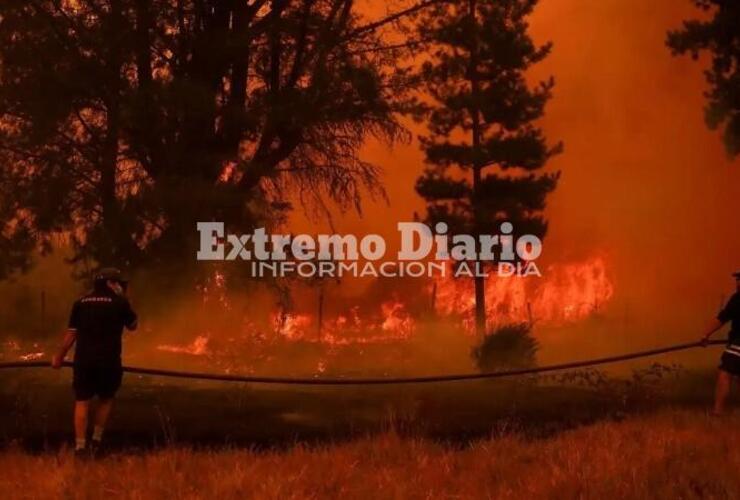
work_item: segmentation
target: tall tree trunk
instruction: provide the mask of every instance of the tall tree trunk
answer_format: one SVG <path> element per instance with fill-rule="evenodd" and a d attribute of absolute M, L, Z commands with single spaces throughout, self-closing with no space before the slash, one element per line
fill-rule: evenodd
<path fill-rule="evenodd" d="M 477 31 L 476 9 L 478 0 L 469 0 L 469 12 L 472 34 L 472 41 L 471 45 L 469 75 L 472 93 L 472 105 L 470 110 L 472 118 L 473 170 L 472 202 L 474 215 L 475 236 L 479 236 L 481 231 L 480 196 L 481 171 L 483 167 L 480 159 L 481 131 L 479 101 L 479 80 L 477 68 L 478 64 Z M 476 334 L 482 337 L 486 334 L 485 278 L 479 275 L 482 265 L 481 261 L 476 260 L 476 275 L 474 279 L 475 295 L 475 318 Z M 481 250 L 480 244 L 476 242 L 476 251 L 479 255 Z"/>
<path fill-rule="evenodd" d="M 246 2 L 235 0 L 233 4 L 232 25 L 232 38 L 239 40 L 238 47 L 234 55 L 231 69 L 230 90 L 229 98 L 226 107 L 224 122 L 223 142 L 227 150 L 227 155 L 238 155 L 242 127 L 246 105 L 250 49 L 251 40 L 245 42 L 249 19 L 249 10 Z"/>
<path fill-rule="evenodd" d="M 116 194 L 117 163 L 119 148 L 120 124 L 120 108 L 119 104 L 120 84 L 122 20 L 122 9 L 120 0 L 111 0 L 109 43 L 109 58 L 107 67 L 108 93 L 105 100 L 106 114 L 106 135 L 103 146 L 100 170 L 100 193 L 103 233 L 107 241 L 104 247 L 108 250 L 102 253 L 109 262 L 99 263 L 105 265 L 122 264 L 117 262 L 118 253 L 117 249 L 121 243 L 118 237 L 120 231 L 118 214 L 119 210 Z"/>
<path fill-rule="evenodd" d="M 151 31 L 153 27 L 152 13 L 149 5 L 150 0 L 135 0 L 136 18 L 135 46 L 136 56 L 136 69 L 138 89 L 142 97 L 142 121 L 136 125 L 142 128 L 142 133 L 147 150 L 147 157 L 143 164 L 148 174 L 155 178 L 160 172 L 167 170 L 165 153 L 162 140 L 159 136 L 159 119 L 155 105 L 152 71 L 151 44 Z"/>

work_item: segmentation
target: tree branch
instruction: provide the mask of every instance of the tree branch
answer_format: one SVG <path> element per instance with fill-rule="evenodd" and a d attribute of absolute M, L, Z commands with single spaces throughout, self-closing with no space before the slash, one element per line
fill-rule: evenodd
<path fill-rule="evenodd" d="M 386 17 L 368 24 L 359 27 L 350 32 L 346 35 L 345 39 L 351 39 L 359 35 L 376 30 L 386 25 L 431 6 L 436 4 L 449 2 L 453 0 L 425 0 L 413 6 L 398 12 L 391 14 Z"/>

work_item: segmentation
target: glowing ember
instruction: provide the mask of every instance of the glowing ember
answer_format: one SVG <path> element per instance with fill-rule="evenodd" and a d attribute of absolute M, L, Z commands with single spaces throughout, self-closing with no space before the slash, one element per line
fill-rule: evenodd
<path fill-rule="evenodd" d="M 20 359 L 24 361 L 29 361 L 38 360 L 43 358 L 46 356 L 46 352 L 31 352 L 33 353 L 29 353 L 19 356 Z"/>
<path fill-rule="evenodd" d="M 405 305 L 399 301 L 381 303 L 381 309 L 385 318 L 380 328 L 385 332 L 397 332 L 406 337 L 410 336 L 414 329 L 415 323 L 413 319 L 406 310 Z"/>
<path fill-rule="evenodd" d="M 5 356 L 9 354 L 11 359 L 17 359 L 23 361 L 33 361 L 45 358 L 47 356 L 46 351 L 42 350 L 43 346 L 37 342 L 32 343 L 30 346 L 22 346 L 21 343 L 16 340 L 11 339 L 3 342 L 0 346 L 0 359 L 5 358 Z M 32 351 L 29 349 L 35 349 Z"/>
<path fill-rule="evenodd" d="M 415 321 L 407 310 L 405 304 L 398 300 L 394 300 L 381 303 L 379 310 L 364 317 L 360 315 L 359 307 L 354 307 L 347 313 L 326 321 L 322 326 L 320 333 L 314 317 L 308 314 L 286 313 L 274 315 L 272 320 L 276 334 L 287 340 L 297 340 L 337 345 L 380 343 L 396 340 L 408 339 L 413 333 L 416 325 Z"/>
<path fill-rule="evenodd" d="M 275 315 L 273 318 L 276 333 L 284 337 L 289 340 L 296 340 L 305 338 L 306 334 L 312 323 L 312 318 L 306 314 L 296 314 L 287 313 Z"/>
<path fill-rule="evenodd" d="M 205 335 L 201 335 L 196 337 L 192 343 L 185 345 L 160 345 L 156 348 L 162 351 L 200 356 L 208 354 L 208 348 L 209 338 Z"/>
<path fill-rule="evenodd" d="M 21 346 L 20 346 L 19 342 L 18 342 L 14 340 L 9 340 L 5 342 L 4 343 L 5 350 L 12 352 L 17 352 L 21 350 Z"/>
<path fill-rule="evenodd" d="M 225 310 L 231 310 L 231 304 L 228 298 L 225 274 L 219 271 L 215 271 L 204 283 L 198 287 L 202 300 L 204 306 L 211 305 L 217 305 Z"/>

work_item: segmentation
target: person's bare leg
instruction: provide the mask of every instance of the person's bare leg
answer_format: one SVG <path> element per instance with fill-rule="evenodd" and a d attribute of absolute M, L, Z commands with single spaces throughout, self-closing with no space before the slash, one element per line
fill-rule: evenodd
<path fill-rule="evenodd" d="M 113 405 L 113 398 L 108 399 L 103 399 L 99 400 L 95 413 L 94 423 L 93 440 L 99 443 L 102 439 L 102 435 L 110 415 Z"/>
<path fill-rule="evenodd" d="M 87 427 L 89 406 L 89 401 L 75 401 L 74 414 L 74 424 L 76 443 L 75 449 L 84 449 L 86 442 Z"/>
<path fill-rule="evenodd" d="M 716 415 L 720 415 L 724 413 L 731 386 L 732 377 L 729 373 L 719 369 L 716 385 L 714 409 L 713 412 Z"/>

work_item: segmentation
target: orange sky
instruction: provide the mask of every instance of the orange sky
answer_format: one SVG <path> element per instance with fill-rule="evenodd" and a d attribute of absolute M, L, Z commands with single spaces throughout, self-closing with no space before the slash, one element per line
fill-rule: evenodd
<path fill-rule="evenodd" d="M 532 20 L 532 32 L 537 42 L 554 41 L 553 54 L 535 70 L 537 75 L 555 75 L 555 96 L 549 105 L 543 124 L 549 138 L 565 142 L 565 153 L 551 162 L 551 167 L 564 172 L 558 189 L 551 199 L 547 213 L 552 227 L 545 243 L 545 257 L 552 260 L 577 258 L 601 248 L 609 252 L 617 287 L 616 304 L 685 318 L 692 328 L 699 328 L 717 308 L 720 298 L 732 292 L 731 270 L 740 269 L 740 237 L 737 220 L 740 209 L 740 161 L 731 162 L 725 156 L 718 133 L 707 130 L 703 121 L 703 63 L 671 56 L 665 45 L 666 30 L 679 26 L 682 19 L 698 15 L 689 0 L 542 0 Z M 366 146 L 365 158 L 382 166 L 391 204 L 365 203 L 365 217 L 347 215 L 336 220 L 340 232 L 375 232 L 395 238 L 395 222 L 409 219 L 424 206 L 412 188 L 424 165 L 416 142 L 392 149 L 373 142 Z M 302 215 L 295 216 L 294 227 L 304 228 L 307 223 Z M 325 229 L 324 223 L 316 223 L 314 229 Z"/>
<path fill-rule="evenodd" d="M 535 76 L 555 76 L 555 96 L 542 123 L 551 141 L 562 140 L 566 150 L 547 167 L 561 170 L 563 175 L 546 211 L 551 223 L 542 258 L 548 262 L 576 260 L 606 251 L 617 291 L 604 316 L 551 333 L 538 326 L 537 336 L 544 348 L 541 362 L 571 360 L 576 352 L 582 357 L 666 344 L 673 340 L 697 338 L 710 316 L 716 313 L 721 297 L 727 298 L 734 287 L 729 273 L 740 268 L 740 236 L 736 219 L 740 211 L 740 160 L 727 160 L 718 133 L 707 130 L 703 121 L 704 62 L 672 57 L 664 43 L 667 29 L 679 26 L 682 19 L 698 15 L 688 0 L 542 0 L 532 21 L 532 32 L 537 42 L 554 41 L 553 54 L 535 70 Z M 424 206 L 412 187 L 424 166 L 417 142 L 392 149 L 371 140 L 364 149 L 364 158 L 382 167 L 390 204 L 365 202 L 363 218 L 351 213 L 334 218 L 336 230 L 349 233 L 380 233 L 395 242 L 397 222 L 411 220 Z M 54 289 L 48 270 L 61 264 L 59 255 L 34 271 L 24 282 L 44 284 L 51 297 L 72 296 L 79 286 L 66 279 Z M 326 221 L 311 221 L 297 208 L 289 229 L 298 232 L 326 232 Z M 361 288 L 349 280 L 341 282 L 342 293 L 353 294 Z M 462 359 L 469 363 L 467 346 L 463 345 Z M 66 305 L 50 299 L 51 304 L 66 311 Z M 381 290 L 393 292 L 396 282 Z M 443 345 L 440 359 L 445 359 L 447 345 Z"/>

